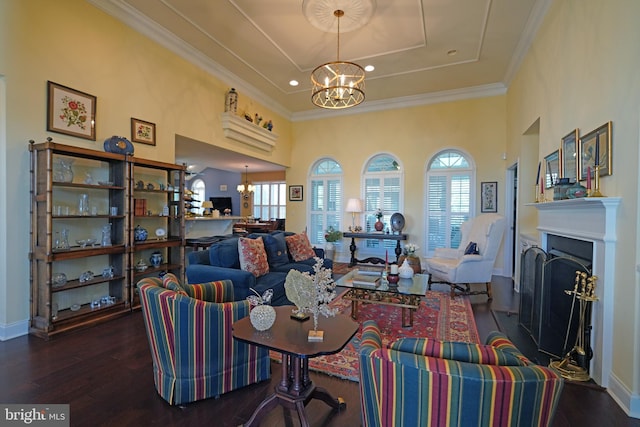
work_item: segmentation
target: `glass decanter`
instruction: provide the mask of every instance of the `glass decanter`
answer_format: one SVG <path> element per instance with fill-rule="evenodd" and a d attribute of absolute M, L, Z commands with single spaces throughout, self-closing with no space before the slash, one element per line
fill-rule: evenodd
<path fill-rule="evenodd" d="M 111 223 L 108 223 L 102 227 L 102 238 L 101 243 L 103 247 L 106 246 L 110 246 L 112 245 L 111 236 Z"/>
<path fill-rule="evenodd" d="M 59 158 L 54 162 L 53 173 L 53 180 L 59 182 L 72 182 L 74 177 L 72 166 L 75 159 L 67 159 Z"/>

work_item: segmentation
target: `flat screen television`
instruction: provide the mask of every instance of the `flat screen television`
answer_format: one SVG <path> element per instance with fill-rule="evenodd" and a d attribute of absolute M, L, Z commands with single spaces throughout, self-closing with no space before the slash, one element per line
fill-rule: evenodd
<path fill-rule="evenodd" d="M 212 202 L 213 206 L 213 209 L 217 209 L 220 213 L 222 215 L 224 214 L 224 210 L 228 208 L 232 210 L 232 215 L 233 213 L 232 202 L 232 198 L 230 197 L 211 197 L 208 199 Z"/>

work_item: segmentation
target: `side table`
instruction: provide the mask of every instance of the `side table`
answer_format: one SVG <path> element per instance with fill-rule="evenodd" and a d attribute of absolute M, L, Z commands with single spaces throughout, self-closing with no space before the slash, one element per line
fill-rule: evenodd
<path fill-rule="evenodd" d="M 396 256 L 396 261 L 397 263 L 402 252 L 400 241 L 403 240 L 407 240 L 407 234 L 396 234 L 374 233 L 358 233 L 346 232 L 342 235 L 347 238 L 351 238 L 350 250 L 351 252 L 351 259 L 349 265 L 350 267 L 356 265 L 356 263 L 363 263 L 384 264 L 386 260 L 376 257 L 371 257 L 360 260 L 355 257 L 356 248 L 355 239 L 366 239 L 389 240 L 395 240 L 396 242 L 395 252 Z"/>
<path fill-rule="evenodd" d="M 256 409 L 250 418 L 243 426 L 247 427 L 258 426 L 265 415 L 279 405 L 297 411 L 302 427 L 309 427 L 305 407 L 311 399 L 320 399 L 335 409 L 345 409 L 346 403 L 341 397 L 335 398 L 324 388 L 315 386 L 310 378 L 308 362 L 310 358 L 337 353 L 351 340 L 360 326 L 348 316 L 340 314 L 327 318 L 320 316 L 317 329 L 324 331 L 324 342 L 308 342 L 308 332 L 313 329 L 313 321 L 301 322 L 290 318 L 293 306 L 276 306 L 276 320 L 273 326 L 265 331 L 259 331 L 252 327 L 249 316 L 239 320 L 233 324 L 233 335 L 235 339 L 282 353 L 282 377 L 273 394 L 265 399 Z"/>

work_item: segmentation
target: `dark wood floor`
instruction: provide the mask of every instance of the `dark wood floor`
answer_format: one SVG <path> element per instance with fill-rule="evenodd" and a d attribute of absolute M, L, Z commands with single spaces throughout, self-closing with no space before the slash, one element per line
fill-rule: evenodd
<path fill-rule="evenodd" d="M 137 313 L 88 329 L 67 334 L 47 341 L 34 337 L 26 336 L 0 343 L 0 403 L 70 403 L 72 426 L 146 426 L 150 425 L 173 426 L 235 426 L 247 420 L 256 406 L 271 393 L 280 376 L 280 364 L 272 363 L 272 380 L 229 393 L 219 398 L 190 404 L 183 408 L 171 407 L 157 395 L 153 385 L 151 361 L 141 314 Z M 574 384 L 566 384 L 553 426 L 640 426 L 640 420 L 628 418 L 605 391 Z M 307 408 L 311 426 L 360 426 L 359 390 L 356 383 L 312 372 L 312 380 L 335 395 L 344 397 L 347 402 L 347 409 L 336 413 L 321 401 L 311 401 Z M 482 339 L 496 326 L 490 309 L 517 311 L 517 295 L 511 291 L 511 280 L 496 278 L 493 283 L 494 300 L 488 304 L 483 296 L 472 296 L 477 326 Z M 277 407 L 262 424 L 263 427 L 300 425 L 296 414 Z"/>

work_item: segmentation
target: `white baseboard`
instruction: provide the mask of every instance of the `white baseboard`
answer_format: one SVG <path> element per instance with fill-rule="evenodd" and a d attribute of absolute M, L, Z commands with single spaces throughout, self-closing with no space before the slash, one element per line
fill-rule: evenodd
<path fill-rule="evenodd" d="M 629 417 L 640 419 L 640 395 L 634 394 L 611 372 L 607 391 Z"/>
<path fill-rule="evenodd" d="M 29 320 L 28 319 L 16 322 L 9 324 L 0 324 L 0 341 L 5 341 L 22 336 L 27 335 L 29 331 Z"/>

